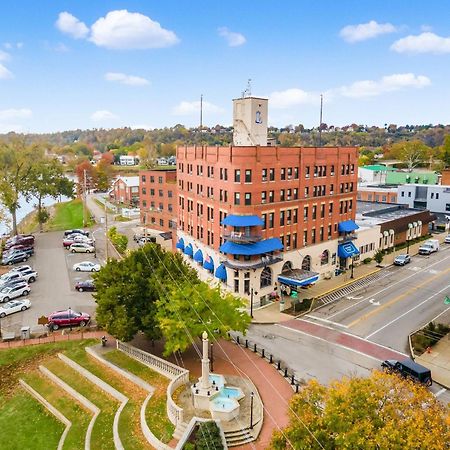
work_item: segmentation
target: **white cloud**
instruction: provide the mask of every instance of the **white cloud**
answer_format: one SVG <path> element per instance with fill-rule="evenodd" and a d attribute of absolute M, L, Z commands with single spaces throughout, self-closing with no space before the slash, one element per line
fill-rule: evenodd
<path fill-rule="evenodd" d="M 66 12 L 61 12 L 55 24 L 58 29 L 62 32 L 69 35 L 75 39 L 81 39 L 86 38 L 89 33 L 89 28 L 82 22 L 70 13 Z"/>
<path fill-rule="evenodd" d="M 391 49 L 399 53 L 430 53 L 439 54 L 450 53 L 450 37 L 442 37 L 430 32 L 425 32 L 418 35 L 410 35 L 398 40 L 392 44 Z"/>
<path fill-rule="evenodd" d="M 305 104 L 318 103 L 320 102 L 320 98 L 319 94 L 308 92 L 298 88 L 292 88 L 282 91 L 276 91 L 270 94 L 269 99 L 270 107 L 278 109 L 284 109 L 289 108 L 296 105 Z"/>
<path fill-rule="evenodd" d="M 162 28 L 159 23 L 140 13 L 131 13 L 126 10 L 117 10 L 109 12 L 105 17 L 100 18 L 91 26 L 91 35 L 90 40 L 98 46 L 113 49 L 142 49 L 167 47 L 176 44 L 179 40 L 174 32 Z"/>
<path fill-rule="evenodd" d="M 22 132 L 25 130 L 24 129 L 23 125 L 17 124 L 8 124 L 0 123 L 0 132 L 1 134 L 5 134 L 11 132 Z"/>
<path fill-rule="evenodd" d="M 22 48 L 24 44 L 22 42 L 12 43 L 8 42 L 4 42 L 3 45 L 3 47 L 9 50 L 13 49 L 15 48 L 20 49 Z"/>
<path fill-rule="evenodd" d="M 4 51 L 0 50 L 0 61 L 9 61 L 10 59 L 10 54 Z"/>
<path fill-rule="evenodd" d="M 118 82 L 126 85 L 135 86 L 143 86 L 149 84 L 149 80 L 138 76 L 128 75 L 121 73 L 109 72 L 105 74 L 105 80 L 109 81 Z"/>
<path fill-rule="evenodd" d="M 225 39 L 230 47 L 235 47 L 240 46 L 246 43 L 246 39 L 245 36 L 240 33 L 231 31 L 226 27 L 221 27 L 219 28 L 218 29 L 218 34 Z"/>
<path fill-rule="evenodd" d="M 12 72 L 9 71 L 4 65 L 0 64 L 0 79 L 8 79 L 13 78 L 13 76 Z"/>
<path fill-rule="evenodd" d="M 16 119 L 26 119 L 31 117 L 32 116 L 32 112 L 29 108 L 14 109 L 10 109 L 0 110 L 0 120 L 5 121 L 5 120 Z"/>
<path fill-rule="evenodd" d="M 405 73 L 403 74 L 394 74 L 382 77 L 380 80 L 366 80 L 354 82 L 350 85 L 341 87 L 335 90 L 337 94 L 345 97 L 358 98 L 378 96 L 385 93 L 400 90 L 406 88 L 422 88 L 431 84 L 431 80 L 427 77 L 422 75 L 416 75 L 412 73 Z"/>
<path fill-rule="evenodd" d="M 98 122 L 116 120 L 118 119 L 118 116 L 111 112 L 107 110 L 99 110 L 94 112 L 91 116 L 91 120 Z"/>
<path fill-rule="evenodd" d="M 174 107 L 172 111 L 174 115 L 189 115 L 196 114 L 200 112 L 200 101 L 182 101 Z M 209 113 L 222 113 L 223 109 L 207 101 L 203 101 L 202 107 L 204 112 Z"/>
<path fill-rule="evenodd" d="M 362 41 L 373 38 L 383 34 L 393 33 L 398 29 L 393 25 L 389 23 L 380 24 L 373 20 L 372 20 L 367 23 L 355 25 L 350 25 L 346 26 L 340 30 L 340 36 L 346 41 L 352 43 Z"/>

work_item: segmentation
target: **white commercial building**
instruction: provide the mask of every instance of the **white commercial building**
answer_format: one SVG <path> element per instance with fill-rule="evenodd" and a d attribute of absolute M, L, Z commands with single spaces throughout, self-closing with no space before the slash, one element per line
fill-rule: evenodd
<path fill-rule="evenodd" d="M 440 185 L 429 185 L 410 184 L 406 185 L 402 185 L 398 187 L 398 203 L 407 204 L 411 208 L 416 208 L 427 209 L 434 213 L 442 213 L 450 216 L 450 186 Z"/>

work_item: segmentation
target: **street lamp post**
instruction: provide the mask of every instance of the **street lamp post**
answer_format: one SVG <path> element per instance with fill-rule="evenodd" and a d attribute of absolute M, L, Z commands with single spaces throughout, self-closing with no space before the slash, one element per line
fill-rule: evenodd
<path fill-rule="evenodd" d="M 411 229 L 413 225 L 410 223 L 408 223 L 407 236 L 406 234 L 407 246 L 407 253 L 409 256 L 409 249 L 410 241 Z"/>
<path fill-rule="evenodd" d="M 254 392 L 251 392 L 250 401 L 251 402 L 250 409 L 250 429 L 253 429 L 253 414 L 254 396 Z"/>
<path fill-rule="evenodd" d="M 252 286 L 251 291 L 251 296 L 250 309 L 250 313 L 252 320 L 253 318 L 253 291 L 254 293 L 253 288 Z"/>
<path fill-rule="evenodd" d="M 350 278 L 353 279 L 354 277 L 354 258 L 352 255 L 351 266 L 351 274 Z"/>

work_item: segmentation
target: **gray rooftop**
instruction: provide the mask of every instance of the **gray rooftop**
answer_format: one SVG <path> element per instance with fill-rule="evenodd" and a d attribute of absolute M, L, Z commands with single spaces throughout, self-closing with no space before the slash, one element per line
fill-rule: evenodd
<path fill-rule="evenodd" d="M 384 222 L 397 219 L 402 217 L 406 217 L 425 211 L 420 209 L 408 208 L 407 206 L 399 204 L 393 204 L 362 201 L 357 201 L 357 213 L 365 217 L 369 217 L 377 219 L 381 222 Z"/>

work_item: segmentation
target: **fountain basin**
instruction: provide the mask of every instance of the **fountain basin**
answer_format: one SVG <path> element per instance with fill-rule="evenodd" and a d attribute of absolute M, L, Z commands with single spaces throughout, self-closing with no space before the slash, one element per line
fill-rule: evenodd
<path fill-rule="evenodd" d="M 233 398 L 223 397 L 219 396 L 210 401 L 209 408 L 213 419 L 218 420 L 229 421 L 234 419 L 239 416 L 240 406 L 237 400 Z"/>
<path fill-rule="evenodd" d="M 225 377 L 223 376 L 224 375 L 211 373 L 210 375 L 209 373 L 209 380 L 214 387 L 218 387 L 220 389 L 219 390 L 223 388 L 225 384 Z"/>
<path fill-rule="evenodd" d="M 241 400 L 245 396 L 243 392 L 240 388 L 232 386 L 227 386 L 222 388 L 219 392 L 219 396 L 214 398 L 229 398 L 234 399 L 238 401 Z"/>

